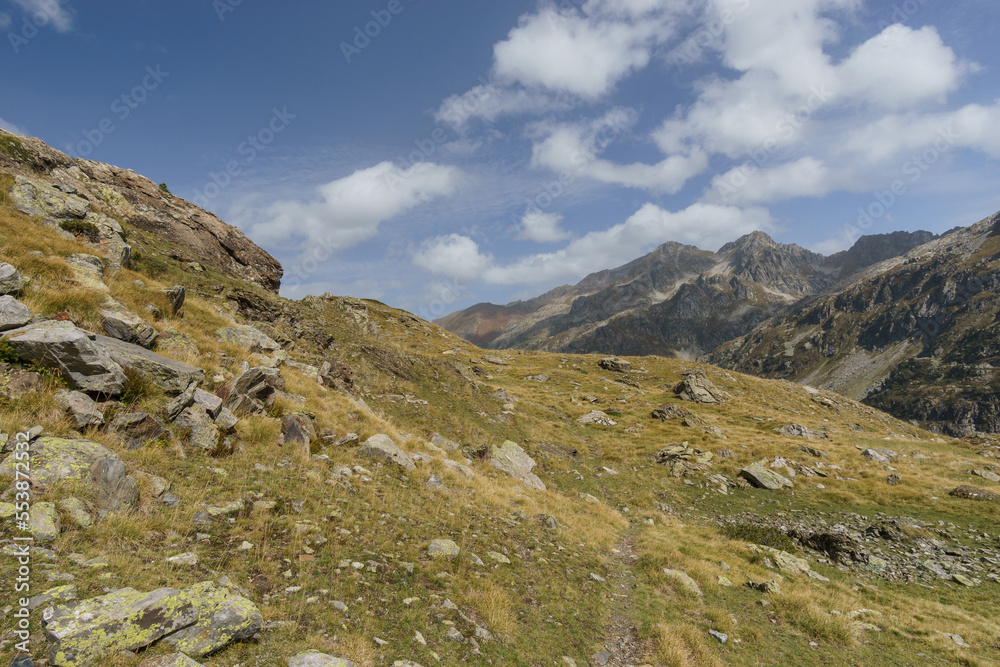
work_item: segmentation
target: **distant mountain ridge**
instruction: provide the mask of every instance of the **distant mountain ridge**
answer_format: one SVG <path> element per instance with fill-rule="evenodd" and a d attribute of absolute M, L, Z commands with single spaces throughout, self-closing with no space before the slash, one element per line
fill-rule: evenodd
<path fill-rule="evenodd" d="M 655 354 L 694 358 L 752 330 L 754 326 L 803 297 L 815 293 L 872 264 L 896 256 L 937 237 L 929 232 L 903 232 L 863 237 L 851 249 L 828 258 L 793 244 L 779 244 L 764 232 L 755 231 L 712 252 L 673 242 L 664 243 L 652 252 L 622 266 L 589 275 L 574 286 L 562 286 L 533 299 L 504 305 L 479 304 L 439 319 L 436 324 L 481 346 L 497 349 L 512 348 L 633 355 Z"/>

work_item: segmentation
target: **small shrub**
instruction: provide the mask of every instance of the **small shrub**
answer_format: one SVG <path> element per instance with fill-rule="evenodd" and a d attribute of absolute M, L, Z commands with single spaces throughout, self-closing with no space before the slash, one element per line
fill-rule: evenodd
<path fill-rule="evenodd" d="M 160 183 L 158 186 L 161 191 L 168 195 L 169 195 L 173 196 L 169 189 L 165 183 Z"/>
<path fill-rule="evenodd" d="M 13 346 L 7 338 L 0 338 L 0 363 L 6 363 L 10 364 L 16 362 L 18 358 Z"/>
<path fill-rule="evenodd" d="M 729 538 L 788 551 L 792 551 L 797 547 L 794 540 L 777 529 L 770 526 L 754 524 L 740 524 L 725 524 L 720 531 Z"/>

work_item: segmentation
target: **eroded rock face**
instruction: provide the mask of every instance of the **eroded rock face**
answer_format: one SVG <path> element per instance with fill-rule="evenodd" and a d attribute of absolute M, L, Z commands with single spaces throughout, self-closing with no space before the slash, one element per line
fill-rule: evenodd
<path fill-rule="evenodd" d="M 131 251 L 124 233 L 116 218 L 144 231 L 169 239 L 175 247 L 184 248 L 185 260 L 211 266 L 225 273 L 249 281 L 276 292 L 282 275 L 280 264 L 237 229 L 194 204 L 161 191 L 155 183 L 133 171 L 89 160 L 71 158 L 36 138 L 15 136 L 0 129 L 0 134 L 17 138 L 23 150 L 15 157 L 0 153 L 0 165 L 21 174 L 17 178 L 12 196 L 17 206 L 30 215 L 41 215 L 48 225 L 59 227 L 62 222 L 64 233 L 92 243 L 115 265 L 128 267 Z"/>

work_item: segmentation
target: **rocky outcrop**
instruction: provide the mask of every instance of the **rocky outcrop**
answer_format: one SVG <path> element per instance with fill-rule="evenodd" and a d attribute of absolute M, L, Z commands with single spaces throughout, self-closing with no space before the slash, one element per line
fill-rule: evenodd
<path fill-rule="evenodd" d="M 381 462 L 398 466 L 406 470 L 415 470 L 416 466 L 407 454 L 401 450 L 389 436 L 384 434 L 378 434 L 369 438 L 358 450 L 359 455 L 374 459 Z"/>
<path fill-rule="evenodd" d="M 149 377 L 161 388 L 168 393 L 180 393 L 193 382 L 198 382 L 204 379 L 205 374 L 203 369 L 157 354 L 137 345 L 104 336 L 95 336 L 94 341 L 101 350 L 122 367 L 133 370 Z"/>
<path fill-rule="evenodd" d="M 996 251 L 996 232 L 1000 225 L 1000 214 L 968 227 L 959 229 L 894 258 L 875 264 L 824 292 L 805 299 L 741 337 L 723 345 L 701 360 L 755 375 L 797 381 L 839 392 L 907 420 L 913 419 L 952 435 L 963 436 L 977 431 L 1000 432 L 1000 398 L 995 389 L 1000 379 L 1000 346 L 996 343 L 1000 329 L 1000 258 Z"/>
<path fill-rule="evenodd" d="M 30 215 L 40 215 L 45 224 L 58 228 L 61 232 L 92 244 L 115 266 L 127 266 L 131 260 L 129 233 L 123 225 L 168 239 L 174 248 L 183 248 L 174 259 L 186 263 L 197 262 L 277 292 L 282 272 L 281 266 L 273 257 L 249 240 L 242 232 L 192 203 L 164 192 L 152 181 L 130 170 L 84 159 L 74 159 L 35 138 L 19 136 L 0 130 L 0 136 L 18 145 L 18 151 L 0 152 L 0 167 L 17 174 L 11 197 L 18 208 Z"/>
<path fill-rule="evenodd" d="M 65 379 L 71 388 L 87 392 L 116 396 L 122 392 L 126 380 L 122 367 L 113 359 L 104 346 L 98 344 L 88 334 L 69 322 L 59 321 L 46 321 L 9 331 L 4 334 L 21 360 L 54 369 Z"/>
<path fill-rule="evenodd" d="M 545 486 L 538 476 L 531 472 L 536 463 L 520 446 L 511 441 L 506 441 L 499 446 L 492 446 L 491 451 L 490 465 L 528 487 L 532 489 L 545 490 Z"/>

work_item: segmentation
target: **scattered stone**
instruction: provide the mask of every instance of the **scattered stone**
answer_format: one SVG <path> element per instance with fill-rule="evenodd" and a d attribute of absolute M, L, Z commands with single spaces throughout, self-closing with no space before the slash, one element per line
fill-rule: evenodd
<path fill-rule="evenodd" d="M 193 404 L 182 411 L 175 420 L 175 424 L 189 433 L 187 444 L 192 447 L 202 450 L 210 454 L 221 454 L 225 446 L 222 434 L 202 405 L 198 404 Z"/>
<path fill-rule="evenodd" d="M 768 594 L 780 594 L 780 586 L 776 580 L 772 579 L 764 582 L 757 582 L 750 579 L 746 584 L 746 586 L 751 589 L 760 592 Z"/>
<path fill-rule="evenodd" d="M 980 501 L 995 501 L 1000 499 L 1000 495 L 992 492 L 968 485 L 961 485 L 949 492 L 949 495 L 959 498 Z"/>
<path fill-rule="evenodd" d="M 972 471 L 972 474 L 983 478 L 989 481 L 996 483 L 1000 483 L 1000 476 L 996 473 L 986 470 L 977 469 Z"/>
<path fill-rule="evenodd" d="M 862 456 L 867 459 L 880 463 L 887 464 L 895 461 L 898 457 L 898 453 L 892 450 L 881 448 L 870 448 L 862 451 Z"/>
<path fill-rule="evenodd" d="M 650 417 L 661 421 L 665 421 L 675 419 L 683 419 L 689 415 L 689 413 L 679 406 L 672 404 L 663 404 L 651 412 Z"/>
<path fill-rule="evenodd" d="M 406 470 L 415 470 L 416 466 L 407 454 L 401 450 L 389 436 L 384 434 L 378 434 L 369 438 L 357 451 L 360 455 L 387 463 L 396 465 Z"/>
<path fill-rule="evenodd" d="M 598 665 L 601 666 L 607 665 L 613 657 L 613 654 L 607 651 L 603 651 L 597 653 L 592 656 L 593 661 Z"/>
<path fill-rule="evenodd" d="M 727 643 L 729 637 L 725 634 L 714 630 L 708 630 L 709 634 L 715 638 L 721 643 L 723 644 Z"/>
<path fill-rule="evenodd" d="M 897 485 L 901 480 L 901 476 L 898 474 L 892 474 L 886 477 L 886 482 L 888 485 L 893 486 Z"/>
<path fill-rule="evenodd" d="M 482 361 L 492 364 L 502 366 L 508 365 L 506 361 L 500 357 L 488 355 L 482 357 Z"/>
<path fill-rule="evenodd" d="M 532 489 L 545 490 L 545 486 L 541 479 L 531 472 L 536 463 L 520 446 L 509 440 L 498 446 L 491 447 L 491 457 L 490 462 L 491 466 L 512 477 Z"/>
<path fill-rule="evenodd" d="M 937 631 L 935 631 L 939 634 L 946 637 L 951 640 L 957 645 L 963 647 L 970 648 L 971 646 L 966 642 L 962 636 L 956 634 Z"/>
<path fill-rule="evenodd" d="M 825 459 L 827 458 L 826 454 L 822 451 L 813 447 L 805 445 L 799 445 L 800 452 L 801 451 L 819 459 Z"/>
<path fill-rule="evenodd" d="M 740 471 L 739 477 L 744 479 L 755 487 L 773 490 L 779 490 L 786 487 L 793 488 L 793 482 L 779 474 L 765 467 L 761 462 L 757 462 L 750 465 Z"/>
<path fill-rule="evenodd" d="M 95 343 L 120 366 L 140 373 L 150 378 L 158 387 L 171 394 L 184 391 L 191 383 L 203 381 L 205 376 L 203 369 L 157 354 L 140 346 L 105 336 L 95 336 Z"/>
<path fill-rule="evenodd" d="M 494 561 L 501 564 L 511 564 L 511 561 L 504 555 L 498 552 L 494 551 L 488 551 L 487 556 Z"/>
<path fill-rule="evenodd" d="M 104 281 L 105 270 L 104 263 L 100 258 L 93 255 L 79 253 L 70 255 L 65 258 L 73 275 L 73 282 L 81 287 L 95 291 L 108 292 L 108 288 Z"/>
<path fill-rule="evenodd" d="M 231 326 L 221 328 L 216 331 L 216 336 L 224 342 L 233 343 L 253 353 L 260 352 L 274 352 L 281 349 L 280 344 L 253 326 L 236 324 Z"/>
<path fill-rule="evenodd" d="M 307 451 L 312 441 L 317 437 L 315 428 L 313 415 L 306 413 L 292 413 L 282 416 L 281 431 L 285 444 L 296 444 L 305 445 Z"/>
<path fill-rule="evenodd" d="M 452 558 L 459 555 L 460 549 L 454 541 L 447 539 L 433 539 L 428 548 L 428 554 L 433 558 Z"/>
<path fill-rule="evenodd" d="M 30 598 L 27 606 L 29 610 L 54 602 L 67 602 L 75 600 L 77 596 L 77 586 L 70 584 L 55 587 Z"/>
<path fill-rule="evenodd" d="M 780 434 L 789 437 L 800 437 L 808 439 L 821 439 L 830 440 L 829 433 L 822 431 L 815 431 L 805 426 L 797 424 L 789 424 L 773 430 Z"/>
<path fill-rule="evenodd" d="M 60 510 L 66 514 L 78 526 L 85 529 L 91 527 L 94 523 L 94 519 L 86 505 L 83 501 L 78 498 L 72 497 L 62 499 L 57 503 Z"/>
<path fill-rule="evenodd" d="M 54 396 L 56 403 L 61 406 L 74 425 L 77 430 L 83 430 L 88 427 L 98 427 L 104 424 L 104 415 L 95 402 L 85 394 L 79 391 L 71 390 L 59 390 Z"/>
<path fill-rule="evenodd" d="M 706 404 L 720 404 L 729 398 L 727 394 L 718 388 L 699 371 L 686 373 L 684 380 L 673 391 L 681 400 Z"/>
<path fill-rule="evenodd" d="M 55 541 L 59 536 L 61 527 L 59 516 L 53 503 L 49 502 L 35 502 L 30 506 L 29 522 L 31 534 L 35 544 L 45 544 Z"/>
<path fill-rule="evenodd" d="M 8 295 L 0 296 L 0 332 L 22 327 L 30 322 L 32 315 L 28 307 L 18 301 L 13 297 Z"/>
<path fill-rule="evenodd" d="M 704 595 L 697 583 L 688 575 L 684 572 L 679 570 L 672 570 L 667 568 L 663 568 L 663 573 L 680 584 L 682 588 L 695 595 L 700 597 Z"/>
<path fill-rule="evenodd" d="M 777 569 L 787 574 L 807 574 L 811 571 L 808 561 L 772 547 L 756 545 L 751 543 L 749 546 L 750 550 L 755 553 L 767 554 L 772 560 Z"/>
<path fill-rule="evenodd" d="M 21 361 L 32 363 L 57 371 L 72 389 L 112 396 L 118 396 L 122 391 L 126 380 L 122 367 L 99 345 L 69 321 L 44 321 L 5 333 Z"/>
<path fill-rule="evenodd" d="M 610 357 L 606 358 L 602 358 L 598 363 L 600 368 L 613 372 L 626 373 L 631 370 L 631 363 L 623 359 L 615 357 Z"/>
<path fill-rule="evenodd" d="M 181 309 L 185 301 L 186 294 L 186 290 L 184 286 L 175 286 L 163 290 L 170 303 L 172 315 L 177 315 Z"/>
<path fill-rule="evenodd" d="M 178 555 L 166 558 L 165 562 L 172 565 L 189 566 L 194 566 L 198 564 L 199 560 L 196 554 L 191 552 L 187 552 Z"/>
<path fill-rule="evenodd" d="M 103 517 L 110 513 L 132 513 L 137 509 L 140 501 L 139 485 L 133 476 L 128 475 L 124 464 L 117 455 L 112 454 L 98 459 L 92 464 L 88 472 L 87 480 L 95 492 L 98 506 L 98 514 Z"/>
<path fill-rule="evenodd" d="M 592 411 L 577 419 L 578 423 L 606 426 L 614 426 L 618 423 L 610 418 L 606 413 L 599 411 Z"/>
<path fill-rule="evenodd" d="M 311 649 L 295 655 L 286 660 L 287 667 L 355 667 L 355 663 L 345 659 L 328 655 Z"/>
<path fill-rule="evenodd" d="M 434 432 L 430 438 L 430 442 L 436 446 L 441 448 L 447 452 L 453 452 L 460 449 L 460 444 L 441 435 L 441 434 Z"/>

